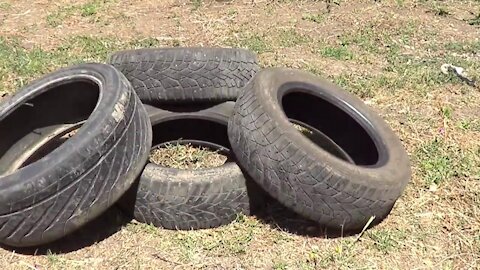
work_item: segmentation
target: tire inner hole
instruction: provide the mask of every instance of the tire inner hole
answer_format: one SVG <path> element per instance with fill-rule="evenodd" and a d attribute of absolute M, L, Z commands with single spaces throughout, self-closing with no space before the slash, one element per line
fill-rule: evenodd
<path fill-rule="evenodd" d="M 75 134 L 83 122 L 89 118 L 98 102 L 100 89 L 96 83 L 84 80 L 73 81 L 55 86 L 41 94 L 25 102 L 0 121 L 0 172 L 0 176 L 8 175 L 41 159 L 59 147 Z"/>
<path fill-rule="evenodd" d="M 222 166 L 228 162 L 234 162 L 230 153 L 231 148 L 228 137 L 227 125 L 210 120 L 194 118 L 186 118 L 181 119 L 172 119 L 153 125 L 153 146 L 150 155 L 150 162 L 161 166 L 182 169 L 196 170 Z"/>
<path fill-rule="evenodd" d="M 379 160 L 379 153 L 373 140 L 362 126 L 354 118 L 338 107 L 328 101 L 310 94 L 305 93 L 301 90 L 288 93 L 282 98 L 282 104 L 284 112 L 291 122 L 309 139 L 321 148 L 333 155 L 347 162 L 362 166 L 366 166 L 375 165 Z"/>

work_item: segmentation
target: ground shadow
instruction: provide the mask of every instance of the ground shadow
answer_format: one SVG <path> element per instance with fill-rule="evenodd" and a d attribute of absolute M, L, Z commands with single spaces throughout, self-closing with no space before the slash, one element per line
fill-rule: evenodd
<path fill-rule="evenodd" d="M 259 186 L 250 179 L 249 178 L 247 186 L 250 198 L 250 204 L 253 208 L 251 214 L 263 222 L 275 229 L 278 229 L 286 232 L 309 237 L 332 238 L 337 238 L 353 236 L 359 234 L 363 230 L 347 231 L 337 228 L 330 228 L 317 223 L 302 216 L 289 209 L 272 197 Z M 367 229 L 370 229 L 379 224 L 384 220 L 382 219 L 378 219 L 373 221 Z"/>
<path fill-rule="evenodd" d="M 127 224 L 132 220 L 124 215 L 122 211 L 117 206 L 113 206 L 99 217 L 73 233 L 52 243 L 36 247 L 20 248 L 16 248 L 3 245 L 0 245 L 0 247 L 13 252 L 26 255 L 45 255 L 50 253 L 55 254 L 61 254 L 73 252 L 93 245 L 106 239 L 122 229 Z"/>

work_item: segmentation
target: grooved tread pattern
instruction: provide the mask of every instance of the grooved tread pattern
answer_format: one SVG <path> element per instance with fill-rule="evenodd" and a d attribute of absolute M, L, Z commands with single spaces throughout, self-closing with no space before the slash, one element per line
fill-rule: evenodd
<path fill-rule="evenodd" d="M 174 229 L 184 230 L 214 228 L 227 224 L 235 220 L 239 213 L 248 214 L 250 210 L 249 199 L 245 183 L 245 179 L 239 169 L 232 173 L 222 175 L 223 170 L 220 169 L 217 176 L 212 178 L 219 178 L 213 180 L 209 177 L 192 171 L 190 180 L 186 181 L 177 180 L 173 178 L 165 179 L 160 178 L 147 180 L 142 178 L 135 204 L 134 215 L 138 221 L 168 229 Z"/>
<path fill-rule="evenodd" d="M 239 92 L 254 76 L 259 69 L 256 57 L 253 53 L 240 49 L 196 48 L 178 48 L 174 49 L 166 49 L 138 50 L 119 52 L 110 56 L 109 63 L 122 72 L 131 82 L 142 102 L 150 104 L 188 102 L 216 102 L 236 100 Z"/>
<path fill-rule="evenodd" d="M 330 227 L 356 230 L 363 228 L 371 216 L 376 216 L 376 220 L 385 216 L 392 209 L 396 196 L 384 187 L 379 187 L 357 184 L 344 177 L 341 172 L 336 171 L 328 164 L 319 160 L 314 160 L 310 154 L 297 143 L 264 111 L 262 103 L 255 90 L 255 80 L 247 85 L 242 95 L 238 98 L 235 108 L 235 112 L 229 123 L 229 136 L 232 148 L 238 160 L 257 183 L 271 195 L 282 203 L 296 212 L 321 224 Z"/>
<path fill-rule="evenodd" d="M 100 214 L 117 201 L 120 197 L 133 183 L 148 156 L 150 146 L 148 142 L 151 138 L 151 127 L 147 114 L 141 107 L 141 102 L 134 93 L 128 81 L 122 75 L 121 80 L 125 100 L 120 99 L 116 105 L 124 108 L 125 115 L 119 120 L 112 116 L 105 117 L 104 132 L 100 132 L 85 148 L 67 148 L 65 155 L 71 156 L 65 164 L 60 164 L 35 175 L 35 185 L 25 192 L 25 196 L 16 200 L 11 199 L 9 205 L 3 205 L 0 209 L 0 242 L 14 246 L 29 246 L 47 243 L 62 237 L 77 229 Z"/>
<path fill-rule="evenodd" d="M 252 203 L 261 204 L 262 193 L 259 187 L 251 185 L 251 180 L 247 180 L 239 166 L 233 162 L 228 162 L 220 167 L 198 170 L 181 170 L 173 168 L 169 168 L 149 163 L 145 168 L 139 182 L 138 189 L 132 191 L 127 194 L 126 199 L 121 201 L 120 205 L 124 208 L 133 211 L 134 216 L 138 221 L 168 229 L 177 230 L 185 230 L 213 228 L 228 224 L 237 218 L 238 214 L 250 214 Z M 195 113 L 199 119 L 212 119 L 227 126 L 233 111 L 234 102 L 226 102 Z"/>

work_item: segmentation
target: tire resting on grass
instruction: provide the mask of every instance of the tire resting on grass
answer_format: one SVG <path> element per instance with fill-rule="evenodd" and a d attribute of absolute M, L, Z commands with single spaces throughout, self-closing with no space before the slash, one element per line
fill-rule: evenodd
<path fill-rule="evenodd" d="M 305 72 L 279 68 L 262 70 L 247 87 L 236 103 L 235 112 L 229 123 L 229 136 L 233 150 L 238 160 L 252 177 L 267 192 L 286 206 L 300 214 L 328 227 L 350 230 L 358 230 L 363 228 L 372 216 L 376 217 L 373 224 L 377 223 L 388 214 L 410 179 L 411 171 L 408 157 L 400 141 L 382 119 L 365 105 L 361 100 L 325 81 Z M 333 100 L 336 107 L 341 106 L 343 111 L 363 121 L 362 127 L 369 126 L 369 135 L 373 134 L 375 145 L 379 147 L 378 162 L 376 166 L 361 166 L 344 161 L 328 153 L 309 140 L 294 128 L 285 112 L 283 99 L 289 90 L 292 94 L 296 88 L 302 94 L 308 92 L 327 100 Z M 329 131 L 342 127 L 341 121 L 334 121 Z M 311 119 L 319 119 L 332 117 L 328 115 L 312 115 Z M 308 110 L 303 104 L 295 103 L 293 107 Z"/>
<path fill-rule="evenodd" d="M 74 136 L 42 158 L 10 174 L 0 175 L 0 243 L 16 247 L 37 246 L 54 241 L 76 230 L 102 213 L 117 201 L 131 186 L 145 165 L 151 145 L 151 126 L 147 113 L 126 78 L 112 66 L 100 64 L 84 64 L 66 68 L 50 74 L 36 81 L 5 101 L 0 106 L 0 126 L 13 113 L 30 102 L 32 110 L 41 106 L 29 100 L 70 83 L 85 82 L 97 85 L 99 92 L 98 102 L 85 123 Z M 44 117 L 35 112 L 37 117 Z"/>
<path fill-rule="evenodd" d="M 144 49 L 121 51 L 111 55 L 108 61 L 127 76 L 142 101 L 147 104 L 183 103 L 216 102 L 231 101 L 236 100 L 239 92 L 254 76 L 259 69 L 256 55 L 249 51 L 242 49 L 208 48 L 167 48 L 165 49 Z"/>
<path fill-rule="evenodd" d="M 218 227 L 229 223 L 236 219 L 239 214 L 250 214 L 254 207 L 260 207 L 261 201 L 261 189 L 252 181 L 245 178 L 242 171 L 235 162 L 228 162 L 219 167 L 194 170 L 185 170 L 165 167 L 151 163 L 146 166 L 136 187 L 131 189 L 120 203 L 123 209 L 129 212 L 138 221 L 167 229 L 180 230 L 202 229 Z M 227 130 L 228 120 L 232 113 L 234 102 L 227 102 L 208 109 L 196 112 L 189 112 L 179 113 L 160 110 L 149 110 L 152 124 L 154 128 L 154 146 L 155 144 L 155 126 L 176 119 L 198 119 L 211 121 L 225 126 L 224 140 L 228 143 Z M 192 136 L 198 135 L 195 139 L 209 142 L 207 138 L 197 137 L 202 135 L 190 133 L 184 135 L 183 139 L 192 139 Z"/>

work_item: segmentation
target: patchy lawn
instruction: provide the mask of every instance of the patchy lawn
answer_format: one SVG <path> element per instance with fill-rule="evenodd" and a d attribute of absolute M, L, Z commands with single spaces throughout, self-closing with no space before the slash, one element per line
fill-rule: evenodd
<path fill-rule="evenodd" d="M 61 67 L 80 62 L 104 61 L 109 53 L 124 48 L 187 46 L 239 46 L 256 51 L 263 66 L 285 66 L 303 69 L 328 78 L 360 97 L 383 116 L 402 139 L 412 159 L 413 179 L 386 220 L 362 236 L 334 237 L 324 230 L 292 216 L 282 215 L 283 220 L 275 217 L 283 208 L 272 207 L 263 218 L 241 216 L 230 225 L 215 229 L 187 232 L 169 231 L 127 220 L 115 207 L 100 219 L 59 243 L 35 250 L 20 250 L 0 249 L 0 269 L 352 269 L 479 269 L 480 262 L 480 90 L 467 85 L 453 75 L 440 73 L 441 64 L 447 63 L 462 66 L 474 77 L 480 78 L 480 2 L 476 0 L 402 0 L 316 1 L 312 0 L 196 1 L 173 0 L 155 1 L 126 0 L 52 1 L 0 0 L 0 96 L 13 93 L 20 87 L 41 75 Z M 305 232 L 292 233 L 296 223 L 307 224 Z"/>

